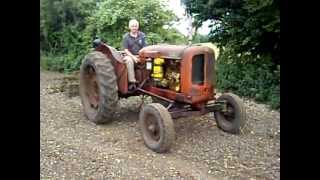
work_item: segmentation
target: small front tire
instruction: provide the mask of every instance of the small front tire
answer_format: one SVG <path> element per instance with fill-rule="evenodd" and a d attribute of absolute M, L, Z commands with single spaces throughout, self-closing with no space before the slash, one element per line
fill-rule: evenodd
<path fill-rule="evenodd" d="M 139 117 L 139 123 L 141 130 L 144 142 L 147 147 L 156 152 L 161 153 L 165 152 L 169 150 L 173 144 L 175 139 L 175 133 L 174 124 L 170 114 L 166 108 L 162 105 L 158 103 L 151 103 L 142 108 Z"/>
<path fill-rule="evenodd" d="M 226 101 L 227 108 L 227 112 L 215 111 L 214 114 L 215 118 L 217 122 L 218 127 L 227 132 L 234 134 L 238 134 L 243 127 L 246 121 L 246 114 L 245 107 L 242 101 L 237 95 L 230 93 L 225 93 L 220 96 L 217 100 L 218 101 Z"/>

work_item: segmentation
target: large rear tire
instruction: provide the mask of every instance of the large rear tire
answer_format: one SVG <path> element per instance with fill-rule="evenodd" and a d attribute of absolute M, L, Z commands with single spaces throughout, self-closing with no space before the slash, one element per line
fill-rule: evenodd
<path fill-rule="evenodd" d="M 113 66 L 110 59 L 107 58 L 102 52 L 94 51 L 86 56 L 81 66 L 80 73 L 80 94 L 81 100 L 86 117 L 91 121 L 97 124 L 106 123 L 112 121 L 114 118 L 117 110 L 118 104 L 118 89 L 117 84 L 116 77 Z"/>
<path fill-rule="evenodd" d="M 217 122 L 218 127 L 227 132 L 234 134 L 238 134 L 245 124 L 246 120 L 246 114 L 245 107 L 242 101 L 237 95 L 230 93 L 225 93 L 220 96 L 217 100 L 218 101 L 226 101 L 227 105 L 227 110 L 226 112 L 216 111 L 214 112 L 215 118 Z"/>
<path fill-rule="evenodd" d="M 175 133 L 174 124 L 172 120 L 171 116 L 168 111 L 163 105 L 156 103 L 152 103 L 143 107 L 140 113 L 139 120 L 139 126 L 140 126 L 144 142 L 147 147 L 156 152 L 161 153 L 168 151 L 173 144 L 175 139 Z"/>

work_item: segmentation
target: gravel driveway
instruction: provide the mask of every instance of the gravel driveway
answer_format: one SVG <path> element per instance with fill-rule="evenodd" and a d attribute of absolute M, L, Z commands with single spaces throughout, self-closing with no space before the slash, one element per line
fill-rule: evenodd
<path fill-rule="evenodd" d="M 41 179 L 175 179 L 280 179 L 280 112 L 272 111 L 265 106 L 245 99 L 248 117 L 247 131 L 239 135 L 232 135 L 224 132 L 218 128 L 211 114 L 201 117 L 180 118 L 175 121 L 175 126 L 177 138 L 175 143 L 169 153 L 161 154 L 155 153 L 147 148 L 144 144 L 137 125 L 139 106 L 140 101 L 139 97 L 131 97 L 120 101 L 121 110 L 119 119 L 109 124 L 103 125 L 96 125 L 86 120 L 83 114 L 79 97 L 69 98 L 62 93 L 49 94 L 47 88 L 60 83 L 59 78 L 63 77 L 63 74 L 41 71 L 40 89 L 41 93 L 40 112 L 41 130 L 40 147 Z"/>

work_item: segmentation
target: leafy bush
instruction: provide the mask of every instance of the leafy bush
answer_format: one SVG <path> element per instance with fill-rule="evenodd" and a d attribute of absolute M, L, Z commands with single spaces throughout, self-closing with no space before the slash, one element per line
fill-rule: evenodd
<path fill-rule="evenodd" d="M 193 43 L 204 43 L 209 41 L 209 37 L 207 36 L 196 33 L 193 37 L 192 42 Z"/>
<path fill-rule="evenodd" d="M 97 36 L 110 45 L 120 50 L 122 37 L 128 30 L 128 21 L 134 17 L 139 21 L 141 30 L 146 33 L 147 39 L 147 43 L 151 44 L 162 43 L 172 43 L 176 44 L 186 42 L 182 34 L 173 29 L 164 30 L 162 27 L 166 25 L 170 28 L 170 22 L 176 18 L 172 12 L 165 9 L 161 0 L 147 1 L 149 0 L 102 0 L 98 1 L 92 0 L 67 0 L 63 1 L 57 0 L 40 0 L 40 49 L 42 52 L 41 66 L 46 69 L 65 72 L 70 72 L 79 69 L 82 58 L 87 54 L 91 47 L 93 39 Z"/>
<path fill-rule="evenodd" d="M 79 70 L 81 63 L 82 60 L 84 56 L 75 54 L 75 53 L 62 54 L 42 53 L 41 57 L 40 62 L 41 67 L 46 70 L 62 72 L 67 73 L 71 73 L 71 72 Z"/>
<path fill-rule="evenodd" d="M 271 60 L 266 57 L 256 57 L 255 61 L 249 60 L 247 58 L 254 58 L 251 56 L 234 56 L 233 54 L 229 54 L 230 51 L 223 51 L 220 55 L 217 61 L 217 85 L 220 90 L 227 91 L 231 91 L 241 96 L 249 97 L 254 99 L 258 102 L 268 103 L 273 109 L 280 109 L 280 65 L 277 66 L 272 63 Z"/>
<path fill-rule="evenodd" d="M 217 83 L 222 90 L 231 90 L 240 95 L 254 98 L 258 101 L 270 104 L 272 108 L 279 108 L 280 100 L 280 30 L 280 0 L 274 0 L 199 0 L 195 1 L 191 0 L 182 0 L 186 7 L 188 14 L 192 15 L 195 21 L 196 28 L 204 22 L 208 20 L 212 20 L 211 30 L 209 34 L 209 41 L 217 44 L 221 51 L 217 62 L 218 74 Z"/>
<path fill-rule="evenodd" d="M 182 0 L 186 7 L 188 14 L 193 15 L 195 22 L 193 23 L 197 26 L 208 20 L 212 20 L 211 30 L 209 34 L 210 41 L 219 45 L 219 47 L 227 46 L 231 46 L 237 55 L 239 53 L 249 52 L 254 55 L 267 56 L 271 56 L 274 63 L 280 64 L 280 0 L 210 0 L 212 1 L 204 0 L 199 0 L 195 1 L 191 0 Z"/>

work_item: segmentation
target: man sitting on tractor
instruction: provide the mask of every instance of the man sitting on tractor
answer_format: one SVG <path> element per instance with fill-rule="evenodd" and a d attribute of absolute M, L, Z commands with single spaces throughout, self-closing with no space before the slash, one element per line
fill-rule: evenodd
<path fill-rule="evenodd" d="M 139 50 L 148 45 L 145 43 L 145 34 L 137 29 L 139 29 L 139 24 L 137 20 L 133 19 L 129 21 L 129 26 L 130 32 L 126 33 L 123 37 L 123 47 L 126 54 L 126 55 L 123 60 L 126 65 L 128 72 L 129 89 L 130 91 L 135 89 L 136 87 L 136 82 L 134 68 L 134 63 L 138 63 L 140 61 L 138 57 Z"/>

